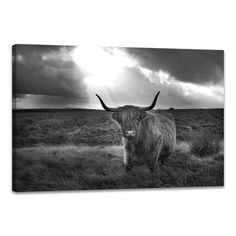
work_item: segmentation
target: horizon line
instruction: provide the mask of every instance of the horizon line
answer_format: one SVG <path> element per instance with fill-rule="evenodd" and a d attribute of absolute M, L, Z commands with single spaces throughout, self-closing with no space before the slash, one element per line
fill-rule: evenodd
<path fill-rule="evenodd" d="M 15 110 L 98 110 L 105 111 L 104 109 L 92 108 L 12 108 L 13 112 Z M 211 109 L 224 109 L 224 107 L 219 107 L 203 108 L 175 108 L 171 107 L 169 108 L 161 108 L 151 109 L 154 110 L 195 110 L 202 109 L 206 110 Z"/>

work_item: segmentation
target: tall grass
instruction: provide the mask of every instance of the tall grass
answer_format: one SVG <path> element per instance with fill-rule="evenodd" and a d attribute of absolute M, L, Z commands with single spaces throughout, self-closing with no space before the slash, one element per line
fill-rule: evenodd
<path fill-rule="evenodd" d="M 202 157 L 209 155 L 215 154 L 219 152 L 220 146 L 220 140 L 219 136 L 213 134 L 205 130 L 199 130 L 201 131 L 196 131 L 191 133 L 189 138 L 189 142 L 191 149 L 192 154 Z"/>
<path fill-rule="evenodd" d="M 223 159 L 216 160 L 212 159 L 205 161 L 192 160 L 187 152 L 181 149 L 183 147 L 178 148 L 178 151 L 168 158 L 166 160 L 165 164 L 160 166 L 160 174 L 151 175 L 148 169 L 144 166 L 136 167 L 128 173 L 125 170 L 122 160 L 123 146 L 117 146 L 104 147 L 98 146 L 90 147 L 86 146 L 63 146 L 23 148 L 16 149 L 14 170 L 13 187 L 14 191 L 33 191 L 72 190 L 114 189 L 143 188 L 178 187 L 205 186 L 216 186 L 223 185 Z"/>

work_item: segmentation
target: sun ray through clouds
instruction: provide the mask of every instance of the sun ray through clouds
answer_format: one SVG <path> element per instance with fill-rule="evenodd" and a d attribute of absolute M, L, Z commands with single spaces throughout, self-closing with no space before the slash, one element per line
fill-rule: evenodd
<path fill-rule="evenodd" d="M 79 68 L 83 70 L 85 74 L 84 81 L 87 86 L 87 90 L 91 106 L 95 106 L 100 108 L 100 106 L 97 106 L 98 104 L 97 98 L 95 96 L 95 92 L 100 94 L 109 101 L 117 101 L 118 97 L 115 95 L 115 91 L 121 77 L 124 72 L 125 68 L 135 67 L 137 63 L 134 58 L 130 57 L 126 52 L 118 48 L 89 47 L 83 47 L 77 46 L 72 53 L 75 62 Z"/>

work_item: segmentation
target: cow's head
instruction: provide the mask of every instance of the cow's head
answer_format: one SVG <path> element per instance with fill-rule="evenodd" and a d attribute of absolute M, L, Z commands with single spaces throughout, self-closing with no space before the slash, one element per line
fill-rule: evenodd
<path fill-rule="evenodd" d="M 106 111 L 113 112 L 111 116 L 116 122 L 118 122 L 121 127 L 123 135 L 125 138 L 130 139 L 134 138 L 137 136 L 140 125 L 140 121 L 144 119 L 147 115 L 146 111 L 153 109 L 155 107 L 156 101 L 160 92 L 160 90 L 155 97 L 152 104 L 150 106 L 146 107 L 138 107 L 129 105 L 121 107 L 115 108 L 113 108 L 107 107 L 99 95 L 96 94 L 96 95 L 100 101 L 102 106 Z"/>

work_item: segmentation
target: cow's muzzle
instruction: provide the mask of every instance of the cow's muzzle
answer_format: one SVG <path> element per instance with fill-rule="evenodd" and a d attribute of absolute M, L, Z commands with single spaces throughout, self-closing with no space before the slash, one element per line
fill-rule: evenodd
<path fill-rule="evenodd" d="M 133 130 L 126 130 L 125 133 L 125 137 L 127 138 L 131 138 L 135 137 L 135 131 Z"/>

